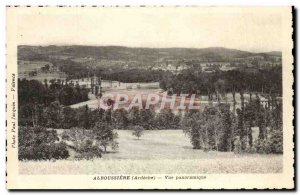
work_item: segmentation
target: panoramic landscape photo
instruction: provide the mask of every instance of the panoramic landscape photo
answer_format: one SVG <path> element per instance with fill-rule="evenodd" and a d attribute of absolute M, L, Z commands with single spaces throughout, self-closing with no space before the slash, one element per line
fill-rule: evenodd
<path fill-rule="evenodd" d="M 22 175 L 67 175 L 166 174 L 247 174 L 264 174 L 263 177 L 273 173 L 284 174 L 288 145 L 293 143 L 287 139 L 283 142 L 292 130 L 288 128 L 289 121 L 283 120 L 283 110 L 289 108 L 289 97 L 286 74 L 292 66 L 286 56 L 290 51 L 286 51 L 290 36 L 286 31 L 289 19 L 283 15 L 291 10 L 282 8 L 160 7 L 123 7 L 101 8 L 97 7 L 73 8 L 64 7 L 56 11 L 39 8 L 18 14 L 16 28 L 16 43 L 14 47 L 17 66 L 16 85 L 18 89 L 18 173 Z"/>
<path fill-rule="evenodd" d="M 249 173 L 282 173 L 283 166 L 282 78 L 282 54 L 280 50 L 251 52 L 243 49 L 232 49 L 225 47 L 205 47 L 201 48 L 171 47 L 160 48 L 156 47 L 97 46 L 79 45 L 24 45 L 18 45 L 18 144 L 19 172 L 23 174 L 162 174 Z"/>

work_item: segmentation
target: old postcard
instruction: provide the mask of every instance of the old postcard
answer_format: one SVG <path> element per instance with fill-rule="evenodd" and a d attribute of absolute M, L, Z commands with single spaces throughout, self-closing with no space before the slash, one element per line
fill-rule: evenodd
<path fill-rule="evenodd" d="M 8 6 L 7 12 L 7 189 L 195 189 L 294 189 L 293 120 L 294 116 L 293 99 L 293 72 L 292 7 L 22 7 Z"/>

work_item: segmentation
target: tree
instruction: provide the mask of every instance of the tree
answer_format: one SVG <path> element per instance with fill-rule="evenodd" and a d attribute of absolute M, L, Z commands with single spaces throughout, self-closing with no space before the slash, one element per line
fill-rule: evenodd
<path fill-rule="evenodd" d="M 259 139 L 264 139 L 266 138 L 266 134 L 265 113 L 266 113 L 265 110 L 261 104 L 260 101 L 259 97 L 257 96 L 256 100 L 255 101 L 256 112 L 255 114 L 256 120 L 256 124 L 259 128 Z"/>
<path fill-rule="evenodd" d="M 179 129 L 180 127 L 181 122 L 182 118 L 182 114 L 180 111 L 175 115 L 174 116 L 172 123 L 173 129 Z"/>
<path fill-rule="evenodd" d="M 258 114 L 257 110 L 261 109 L 259 107 L 260 105 L 256 103 L 258 102 L 252 101 L 251 101 L 246 105 L 245 110 L 245 121 L 247 132 L 247 137 L 249 142 L 248 142 L 250 147 L 252 147 L 253 143 L 252 132 L 252 127 L 254 127 L 257 119 L 256 115 Z"/>
<path fill-rule="evenodd" d="M 208 148 L 209 143 L 208 139 L 207 128 L 209 127 L 205 126 L 205 121 L 202 113 L 198 112 L 188 112 L 184 117 L 182 123 L 183 132 L 190 138 L 191 143 L 193 147 L 193 149 L 197 149 Z"/>
<path fill-rule="evenodd" d="M 141 123 L 141 118 L 139 110 L 137 107 L 134 107 L 130 110 L 129 111 L 128 118 L 130 122 L 131 125 L 140 125 Z"/>
<path fill-rule="evenodd" d="M 91 128 L 94 125 L 91 122 L 92 118 L 91 114 L 91 110 L 89 109 L 88 105 L 84 105 L 86 106 L 81 107 L 77 109 L 76 110 L 77 112 L 76 116 L 76 120 L 78 123 L 78 127 L 81 127 L 87 129 Z"/>
<path fill-rule="evenodd" d="M 175 115 L 171 110 L 172 109 L 167 109 L 169 110 L 161 110 L 160 113 L 157 114 L 156 121 L 157 127 L 160 129 L 172 129 L 173 127 L 173 123 Z"/>
<path fill-rule="evenodd" d="M 231 135 L 232 122 L 231 118 L 230 107 L 228 104 L 219 104 L 217 110 L 218 108 L 218 116 L 216 116 L 216 122 L 217 126 L 214 128 L 218 130 L 218 150 L 223 151 L 230 151 L 231 149 L 232 136 Z"/>
<path fill-rule="evenodd" d="M 133 126 L 133 130 L 132 135 L 137 137 L 138 139 L 142 136 L 144 132 L 144 128 L 141 126 L 135 125 L 137 126 Z"/>
<path fill-rule="evenodd" d="M 48 82 L 46 78 L 44 80 L 44 84 L 47 90 L 48 86 Z"/>
<path fill-rule="evenodd" d="M 232 121 L 230 109 L 228 104 L 221 104 L 217 106 L 206 106 L 203 112 L 190 112 L 186 113 L 183 119 L 182 123 L 182 127 L 184 131 L 189 137 L 194 149 L 201 149 L 208 150 L 212 149 L 218 151 L 230 151 L 232 147 L 233 137 L 232 132 Z"/>
<path fill-rule="evenodd" d="M 238 136 L 241 143 L 241 150 L 243 150 L 243 152 L 246 148 L 246 144 L 245 140 L 247 139 L 243 139 L 247 136 L 246 133 L 244 123 L 244 115 L 242 109 L 237 108 L 239 109 L 235 110 L 237 111 L 237 136 Z"/>
<path fill-rule="evenodd" d="M 204 127 L 206 131 L 207 139 L 206 137 L 209 147 L 218 151 L 219 151 L 220 145 L 220 140 L 222 140 L 222 136 L 226 134 L 223 133 L 221 132 L 225 130 L 222 119 L 220 115 L 220 113 L 219 106 L 209 106 L 207 107 L 206 107 L 203 113 L 204 121 Z"/>
<path fill-rule="evenodd" d="M 78 125 L 78 121 L 76 119 L 76 113 L 75 109 L 73 109 L 69 107 L 64 107 L 62 110 L 62 120 L 61 124 L 62 128 L 66 129 L 70 129 L 72 127 L 76 127 Z"/>
<path fill-rule="evenodd" d="M 99 93 L 99 86 L 97 84 L 95 87 L 95 94 L 96 98 Z"/>
<path fill-rule="evenodd" d="M 62 114 L 61 112 L 62 108 L 58 101 L 54 101 L 56 102 L 53 102 L 45 109 L 44 114 L 44 118 L 47 119 L 46 126 L 47 127 L 55 128 L 59 128 L 62 120 Z"/>
<path fill-rule="evenodd" d="M 155 117 L 155 112 L 150 110 L 151 109 L 143 109 L 139 111 L 140 118 L 140 122 L 139 125 L 146 129 L 153 129 L 155 125 L 154 123 Z"/>
<path fill-rule="evenodd" d="M 124 109 L 118 109 L 116 110 L 112 113 L 113 121 L 114 128 L 119 129 L 126 129 L 128 127 L 129 121 L 128 116 L 128 112 Z"/>
<path fill-rule="evenodd" d="M 109 123 L 105 122 L 97 122 L 93 128 L 93 132 L 95 136 L 95 138 L 98 142 L 101 147 L 103 147 L 105 154 L 107 151 L 107 147 L 110 145 L 114 151 L 115 150 L 118 148 L 118 142 L 115 140 L 118 138 L 118 134 L 115 132 L 113 132 L 113 128 L 112 127 Z"/>
<path fill-rule="evenodd" d="M 65 130 L 62 135 L 62 139 L 70 142 L 73 144 L 69 145 L 79 154 L 75 157 L 81 159 L 83 158 L 88 159 L 90 159 L 96 157 L 101 157 L 102 155 L 102 149 L 96 146 L 93 142 L 94 136 L 92 130 L 88 130 L 75 127 L 74 127 L 69 130 Z"/>
<path fill-rule="evenodd" d="M 216 91 L 216 94 L 217 98 L 219 104 L 220 102 L 221 98 L 220 96 L 225 94 L 225 81 L 221 79 L 219 79 L 214 83 L 214 87 Z"/>

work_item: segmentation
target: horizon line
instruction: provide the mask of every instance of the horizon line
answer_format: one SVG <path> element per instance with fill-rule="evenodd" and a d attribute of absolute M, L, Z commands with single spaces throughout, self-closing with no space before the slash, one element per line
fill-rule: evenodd
<path fill-rule="evenodd" d="M 130 48 L 134 48 L 153 49 L 203 49 L 216 48 L 220 48 L 234 50 L 242 51 L 252 53 L 265 53 L 278 52 L 282 53 L 283 52 L 279 50 L 263 51 L 252 51 L 240 49 L 225 47 L 220 46 L 202 47 L 149 47 L 139 46 L 141 47 L 133 46 L 114 45 L 92 45 L 86 44 L 88 45 L 78 44 L 39 44 L 41 45 L 33 44 L 35 45 L 27 44 L 19 44 L 21 45 L 17 45 L 17 47 L 22 46 L 42 47 L 56 46 L 59 47 L 83 46 L 90 47 L 117 47 Z"/>

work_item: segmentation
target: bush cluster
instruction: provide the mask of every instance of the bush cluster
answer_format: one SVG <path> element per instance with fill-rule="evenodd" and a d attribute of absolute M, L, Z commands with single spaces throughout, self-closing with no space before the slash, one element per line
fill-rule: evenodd
<path fill-rule="evenodd" d="M 97 157 L 100 158 L 102 157 L 102 150 L 99 146 L 93 145 L 93 141 L 89 139 L 84 142 L 84 144 L 79 148 L 77 148 L 78 155 L 74 158 L 79 159 L 85 159 L 89 160 Z"/>
<path fill-rule="evenodd" d="M 270 154 L 268 153 L 282 154 L 283 152 L 283 135 L 282 130 L 274 130 L 270 132 L 268 138 L 266 139 L 259 139 L 254 142 L 254 145 L 258 153 L 263 153 Z"/>
<path fill-rule="evenodd" d="M 18 156 L 19 160 L 40 160 L 61 159 L 65 159 L 69 157 L 69 153 L 67 149 L 67 145 L 63 142 L 58 142 L 57 134 L 55 130 L 48 130 L 42 127 L 19 127 L 19 151 Z"/>

